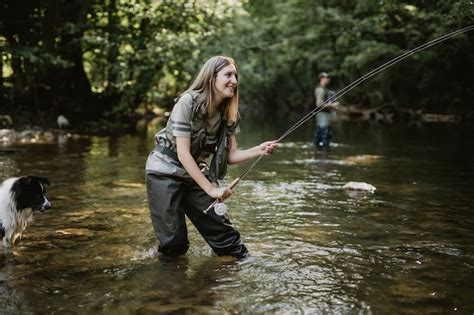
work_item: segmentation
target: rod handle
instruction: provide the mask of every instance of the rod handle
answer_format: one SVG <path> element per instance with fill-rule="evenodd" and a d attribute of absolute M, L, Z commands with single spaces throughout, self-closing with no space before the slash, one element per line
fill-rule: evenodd
<path fill-rule="evenodd" d="M 236 177 L 238 178 L 234 179 L 228 187 L 229 189 L 233 189 L 239 182 L 241 179 L 240 177 Z"/>
<path fill-rule="evenodd" d="M 228 187 L 229 189 L 233 189 L 239 182 L 241 179 L 241 177 L 236 177 L 238 178 L 234 179 Z M 206 209 L 202 211 L 207 214 L 208 211 L 213 208 L 216 204 L 220 202 L 220 201 L 221 200 L 217 199 Z"/>

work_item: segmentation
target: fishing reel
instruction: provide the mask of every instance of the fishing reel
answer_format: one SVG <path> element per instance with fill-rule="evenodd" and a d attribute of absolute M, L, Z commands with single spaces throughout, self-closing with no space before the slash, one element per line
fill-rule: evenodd
<path fill-rule="evenodd" d="M 203 213 L 207 214 L 210 209 L 214 209 L 215 214 L 219 216 L 223 216 L 227 214 L 228 210 L 227 206 L 224 203 L 224 202 L 216 198 L 206 210 L 203 210 Z M 249 168 L 244 174 L 244 175 L 237 178 L 228 186 L 229 189 L 233 189 L 236 186 L 243 176 L 251 170 L 251 168 Z M 263 157 L 263 153 L 257 161 Z M 255 163 L 255 161 L 253 165 L 257 164 Z"/>
<path fill-rule="evenodd" d="M 217 215 L 222 216 L 223 216 L 227 213 L 228 209 L 226 204 L 222 202 L 218 202 L 214 207 L 214 211 Z"/>
<path fill-rule="evenodd" d="M 207 209 L 203 211 L 206 215 L 207 214 L 209 210 L 214 209 L 215 214 L 219 216 L 224 216 L 228 211 L 227 205 L 225 203 L 218 200 L 217 200 L 211 204 Z"/>

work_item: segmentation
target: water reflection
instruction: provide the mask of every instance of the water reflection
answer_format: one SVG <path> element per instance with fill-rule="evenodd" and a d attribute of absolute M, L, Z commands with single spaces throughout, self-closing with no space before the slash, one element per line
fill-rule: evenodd
<path fill-rule="evenodd" d="M 248 312 L 335 313 L 439 313 L 457 310 L 467 313 L 473 312 L 474 225 L 472 188 L 474 177 L 474 161 L 471 148 L 442 135 L 457 132 L 456 127 L 406 126 L 389 127 L 344 123 L 334 127 L 336 144 L 328 154 L 315 154 L 311 143 L 303 141 L 312 137 L 312 128 L 301 129 L 271 157 L 265 159 L 238 187 L 238 193 L 227 202 L 232 219 L 239 228 L 252 255 L 249 259 L 238 261 L 215 257 L 195 229 L 189 225 L 191 249 L 185 257 L 167 259 L 158 255 L 147 208 L 143 166 L 147 155 L 153 146 L 153 137 L 132 136 L 112 137 L 93 137 L 52 145 L 28 145 L 0 153 L 1 178 L 22 174 L 35 174 L 48 176 L 53 184 L 47 193 L 55 208 L 36 217 L 16 249 L 0 255 L 0 304 L 6 313 L 92 312 L 153 314 L 157 312 L 196 313 Z M 247 147 L 278 135 L 282 131 L 242 125 L 239 144 Z M 340 188 L 349 181 L 364 181 L 377 187 L 376 194 L 352 193 Z M 246 165 L 230 167 L 227 183 L 245 169 Z M 472 134 L 462 133 L 464 141 L 472 140 Z"/>

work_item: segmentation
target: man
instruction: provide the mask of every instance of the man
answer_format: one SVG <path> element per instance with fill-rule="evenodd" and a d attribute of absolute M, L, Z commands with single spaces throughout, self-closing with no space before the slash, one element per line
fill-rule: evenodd
<path fill-rule="evenodd" d="M 314 140 L 315 145 L 318 150 L 322 149 L 329 150 L 330 143 L 331 137 L 331 125 L 330 127 L 332 112 L 338 108 L 340 102 L 333 102 L 324 104 L 335 92 L 328 89 L 327 87 L 329 86 L 331 78 L 328 73 L 322 72 L 318 75 L 319 83 L 316 87 L 315 91 L 316 107 L 319 108 L 323 108 L 316 114 L 316 124 L 317 128 Z"/>

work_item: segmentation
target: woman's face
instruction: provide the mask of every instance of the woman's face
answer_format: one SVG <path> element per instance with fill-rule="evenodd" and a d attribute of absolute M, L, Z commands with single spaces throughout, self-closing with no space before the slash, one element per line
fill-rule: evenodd
<path fill-rule="evenodd" d="M 222 99 L 227 98 L 231 98 L 234 94 L 238 84 L 237 79 L 237 72 L 236 68 L 232 63 L 219 71 L 216 76 L 215 85 L 215 91 L 216 97 Z"/>

